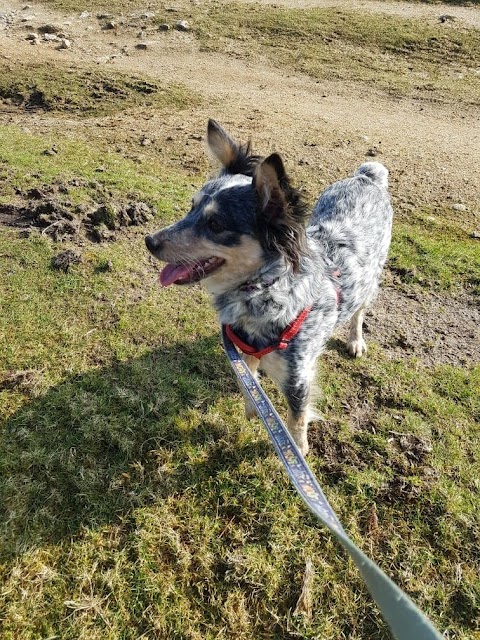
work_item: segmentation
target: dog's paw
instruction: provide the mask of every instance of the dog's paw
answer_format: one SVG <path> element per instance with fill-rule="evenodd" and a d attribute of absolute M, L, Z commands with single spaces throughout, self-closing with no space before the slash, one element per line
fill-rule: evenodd
<path fill-rule="evenodd" d="M 296 442 L 298 448 L 303 456 L 307 455 L 309 451 L 309 447 L 307 439 L 306 438 L 300 442 Z"/>
<path fill-rule="evenodd" d="M 356 358 L 360 357 L 367 352 L 367 346 L 365 340 L 362 338 L 350 341 L 347 345 L 347 349 L 351 356 L 356 357 Z"/>

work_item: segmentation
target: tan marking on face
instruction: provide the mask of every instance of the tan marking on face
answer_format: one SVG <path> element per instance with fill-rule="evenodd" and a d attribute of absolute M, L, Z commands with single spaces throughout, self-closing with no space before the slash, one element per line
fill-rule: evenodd
<path fill-rule="evenodd" d="M 260 243 L 250 236 L 244 235 L 238 245 L 230 247 L 215 244 L 204 239 L 202 243 L 206 249 L 208 245 L 211 255 L 223 258 L 227 261 L 219 270 L 215 272 L 206 281 L 206 286 L 210 293 L 219 294 L 234 286 L 243 282 L 263 265 L 263 252 Z"/>
<path fill-rule="evenodd" d="M 217 294 L 245 281 L 263 265 L 263 253 L 260 243 L 250 236 L 243 235 L 238 245 L 231 247 L 222 245 L 196 235 L 190 227 L 179 231 L 175 231 L 175 224 L 157 233 L 162 241 L 162 248 L 155 256 L 162 261 L 175 264 L 188 263 L 212 257 L 223 258 L 226 263 L 205 280 L 206 287 L 212 293 Z"/>
<path fill-rule="evenodd" d="M 218 204 L 217 202 L 213 200 L 206 205 L 203 211 L 203 213 L 206 218 L 210 217 L 216 213 L 218 213 Z"/>
<path fill-rule="evenodd" d="M 193 196 L 192 201 L 192 206 L 194 207 L 198 206 L 205 195 L 203 192 L 204 191 L 199 191 Z"/>

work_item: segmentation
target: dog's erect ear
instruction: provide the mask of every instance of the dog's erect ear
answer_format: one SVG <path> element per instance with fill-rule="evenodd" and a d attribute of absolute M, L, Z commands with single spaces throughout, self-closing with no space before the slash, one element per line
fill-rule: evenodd
<path fill-rule="evenodd" d="M 215 120 L 210 119 L 208 123 L 207 135 L 207 139 L 209 147 L 214 156 L 221 162 L 224 172 L 230 174 L 241 174 L 249 176 L 253 176 L 255 168 L 259 161 L 259 156 L 251 154 L 250 142 L 244 145 L 237 143 Z"/>
<path fill-rule="evenodd" d="M 295 272 L 298 270 L 301 256 L 306 253 L 306 240 L 305 223 L 307 216 L 307 210 L 299 191 L 291 186 L 281 158 L 278 154 L 274 153 L 258 164 L 254 177 L 254 184 L 257 194 L 258 201 L 257 224 L 260 240 L 264 248 L 270 252 L 282 253 Z"/>
<path fill-rule="evenodd" d="M 234 161 L 240 147 L 215 120 L 211 119 L 208 121 L 207 138 L 209 147 L 213 154 L 221 163 L 227 169 Z"/>
<path fill-rule="evenodd" d="M 268 157 L 259 164 L 255 173 L 254 180 L 255 187 L 259 200 L 260 209 L 264 212 L 267 218 L 273 218 L 277 212 L 279 215 L 283 209 L 287 204 L 286 197 L 282 187 L 282 182 L 285 187 L 288 182 L 282 159 L 276 152 Z"/>

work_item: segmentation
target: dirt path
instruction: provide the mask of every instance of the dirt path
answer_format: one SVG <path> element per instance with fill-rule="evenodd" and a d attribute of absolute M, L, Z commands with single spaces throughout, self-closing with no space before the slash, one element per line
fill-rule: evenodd
<path fill-rule="evenodd" d="M 366 92 L 351 84 L 321 81 L 297 74 L 289 76 L 263 60 L 246 60 L 224 55 L 200 52 L 195 38 L 187 33 L 171 32 L 167 34 L 147 33 L 148 50 L 136 51 L 137 40 L 135 30 L 101 31 L 97 18 L 61 15 L 38 4 L 22 12 L 23 3 L 14 0 L 0 8 L 0 12 L 10 12 L 12 19 L 0 33 L 0 46 L 4 58 L 14 60 L 47 60 L 53 62 L 108 65 L 122 71 L 145 74 L 169 82 L 180 82 L 204 97 L 207 106 L 185 115 L 185 126 L 202 135 L 207 116 L 214 116 L 231 127 L 240 135 L 253 138 L 258 148 L 265 152 L 272 148 L 283 151 L 288 159 L 315 167 L 324 178 L 321 185 L 352 169 L 352 162 L 360 163 L 372 144 L 381 149 L 381 161 L 391 168 L 392 187 L 404 202 L 418 203 L 418 198 L 425 202 L 465 202 L 474 206 L 480 177 L 478 154 L 480 147 L 480 113 L 428 103 L 420 104 L 407 99 L 393 100 L 375 91 Z M 71 49 L 60 51 L 52 43 L 42 43 L 34 47 L 25 40 L 26 24 L 32 28 L 51 22 L 63 26 L 72 43 Z M 119 118 L 115 126 L 136 127 L 138 123 Z M 425 6 L 399 4 L 398 8 L 415 10 L 421 13 Z M 382 8 L 385 3 L 372 3 Z M 443 9 L 436 5 L 437 14 Z"/>

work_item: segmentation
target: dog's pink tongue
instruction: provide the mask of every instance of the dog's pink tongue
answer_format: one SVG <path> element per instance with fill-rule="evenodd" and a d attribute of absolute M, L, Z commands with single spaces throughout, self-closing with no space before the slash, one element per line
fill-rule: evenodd
<path fill-rule="evenodd" d="M 160 284 L 164 287 L 168 286 L 173 283 L 182 278 L 186 278 L 190 276 L 191 272 L 188 266 L 183 265 L 179 265 L 167 264 L 163 269 L 160 274 Z"/>

